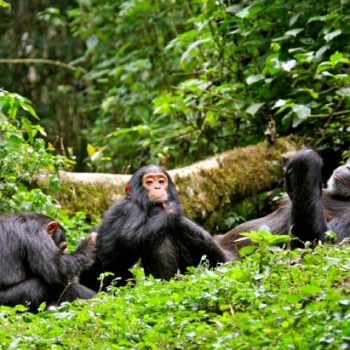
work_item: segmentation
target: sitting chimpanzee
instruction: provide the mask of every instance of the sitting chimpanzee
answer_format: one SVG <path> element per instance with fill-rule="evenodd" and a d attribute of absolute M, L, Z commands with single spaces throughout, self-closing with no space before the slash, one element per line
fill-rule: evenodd
<path fill-rule="evenodd" d="M 295 154 L 286 166 L 285 181 L 288 195 L 283 198 L 277 210 L 267 216 L 241 224 L 225 234 L 216 237 L 220 245 L 229 251 L 236 252 L 244 245 L 250 244 L 249 238 L 240 237 L 241 233 L 259 229 L 263 225 L 267 225 L 272 233 L 281 234 L 288 234 L 290 230 L 292 235 L 300 239 L 292 242 L 294 247 L 302 246 L 305 241 L 315 242 L 319 240 L 324 240 L 324 233 L 329 230 L 336 232 L 336 244 L 350 235 L 350 159 L 346 164 L 336 168 L 328 182 L 327 189 L 322 190 L 322 180 L 321 176 L 322 160 L 316 152 L 310 149 L 303 149 Z"/>
<path fill-rule="evenodd" d="M 175 275 L 177 271 L 184 272 L 188 266 L 195 266 L 200 263 L 202 256 L 206 256 L 211 267 L 226 261 L 230 258 L 218 245 L 209 233 L 184 216 L 181 210 L 177 192 L 169 175 L 162 167 L 151 165 L 140 168 L 132 177 L 126 186 L 126 198 L 116 204 L 106 213 L 98 230 L 96 263 L 81 275 L 81 283 L 95 290 L 99 290 L 98 276 L 103 272 L 112 272 L 115 277 L 119 277 L 119 285 L 125 284 L 126 280 L 134 277 L 129 270 L 140 258 L 146 275 L 153 275 L 154 277 L 168 280 Z M 107 280 L 105 285 L 111 281 Z"/>
<path fill-rule="evenodd" d="M 54 304 L 65 301 L 71 301 L 78 298 L 87 299 L 96 293 L 77 282 L 82 270 L 91 266 L 94 260 L 95 250 L 96 232 L 81 242 L 75 252 L 68 254 L 62 253 L 67 246 L 63 228 L 54 220 L 44 215 L 36 213 L 11 213 L 0 216 L 0 304 L 10 306 L 21 304 L 27 305 L 31 311 L 35 311 L 41 303 Z"/>

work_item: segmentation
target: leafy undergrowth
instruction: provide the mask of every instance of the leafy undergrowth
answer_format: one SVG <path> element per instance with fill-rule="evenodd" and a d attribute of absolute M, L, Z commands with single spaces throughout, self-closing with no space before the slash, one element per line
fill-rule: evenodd
<path fill-rule="evenodd" d="M 283 251 L 277 248 L 272 252 L 265 254 L 263 264 L 258 252 L 240 262 L 222 266 L 215 270 L 209 270 L 204 266 L 193 269 L 185 276 L 167 282 L 143 277 L 139 268 L 134 271 L 138 275 L 136 287 L 127 286 L 105 293 L 101 293 L 90 301 L 79 301 L 35 314 L 21 312 L 21 308 L 0 307 L 0 348 L 12 349 L 180 349 L 346 349 L 350 347 L 350 246 L 325 246 L 310 250 Z"/>

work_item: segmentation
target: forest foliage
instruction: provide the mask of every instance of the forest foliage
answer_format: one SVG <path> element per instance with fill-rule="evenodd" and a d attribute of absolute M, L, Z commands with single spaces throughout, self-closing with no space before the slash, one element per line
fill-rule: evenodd
<path fill-rule="evenodd" d="M 137 266 L 133 271 L 137 276 L 137 285 L 118 288 L 113 287 L 106 293 L 101 293 L 89 301 L 80 301 L 51 308 L 45 312 L 42 307 L 38 315 L 27 313 L 21 305 L 14 308 L 0 307 L 0 317 L 2 325 L 0 332 L 0 344 L 9 349 L 83 349 L 217 349 L 221 350 L 232 349 L 311 349 L 315 350 L 348 349 L 350 340 L 349 255 L 349 247 L 324 246 L 314 249 L 287 251 L 265 245 L 258 247 L 258 251 L 243 261 L 224 265 L 215 270 L 209 270 L 205 263 L 196 269 L 192 268 L 187 275 L 178 277 L 168 282 L 145 277 Z"/>
<path fill-rule="evenodd" d="M 77 157 L 77 167 L 110 172 L 128 172 L 147 162 L 157 162 L 169 167 L 187 164 L 211 154 L 262 140 L 265 133 L 284 135 L 292 133 L 302 135 L 308 143 L 320 149 L 332 150 L 338 154 L 349 148 L 349 58 L 350 8 L 347 0 L 274 1 L 270 0 L 239 1 L 195 0 L 128 0 L 81 0 L 74 2 L 63 1 L 57 8 L 50 1 L 29 3 L 24 1 L 12 2 L 12 14 L 7 12 L 8 22 L 2 23 L 3 33 L 0 37 L 0 55 L 6 58 L 31 57 L 56 59 L 69 64 L 73 71 L 41 64 L 11 65 L 2 78 L 4 87 L 32 98 L 51 137 L 58 136 L 53 143 L 63 152 Z M 23 13 L 19 34 L 14 33 L 10 28 L 19 21 L 18 11 Z M 24 86 L 18 86 L 13 76 L 20 76 Z"/>
<path fill-rule="evenodd" d="M 53 197 L 54 193 L 60 190 L 58 171 L 69 167 L 71 162 L 65 157 L 56 155 L 51 144 L 47 144 L 43 139 L 46 135 L 46 131 L 39 123 L 37 115 L 29 100 L 17 94 L 0 90 L 0 212 L 18 211 L 41 212 L 58 219 L 69 232 L 68 239 L 75 243 L 85 235 L 92 226 L 86 222 L 86 214 L 82 212 L 68 213 Z M 45 181 L 41 188 L 37 188 L 35 179 L 40 174 L 45 173 Z"/>

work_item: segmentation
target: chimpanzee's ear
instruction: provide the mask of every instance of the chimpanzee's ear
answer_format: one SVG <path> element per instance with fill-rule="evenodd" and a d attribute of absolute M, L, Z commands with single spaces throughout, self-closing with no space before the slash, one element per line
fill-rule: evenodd
<path fill-rule="evenodd" d="M 131 189 L 131 185 L 129 181 L 128 183 L 125 184 L 125 194 L 127 198 L 130 198 L 131 196 L 131 192 L 130 194 Z"/>
<path fill-rule="evenodd" d="M 58 227 L 59 226 L 57 222 L 56 221 L 52 221 L 48 223 L 46 227 L 47 232 L 49 236 L 54 236 L 52 235 L 56 232 L 55 231 Z"/>

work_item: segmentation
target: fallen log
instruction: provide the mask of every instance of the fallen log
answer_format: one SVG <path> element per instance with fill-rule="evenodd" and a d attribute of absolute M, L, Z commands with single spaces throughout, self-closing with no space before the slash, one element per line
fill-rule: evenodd
<path fill-rule="evenodd" d="M 282 178 L 283 159 L 296 151 L 298 145 L 289 138 L 280 138 L 272 145 L 266 142 L 250 146 L 237 148 L 217 155 L 189 166 L 171 170 L 169 172 L 180 194 L 180 200 L 187 216 L 202 223 L 212 213 L 253 194 L 273 188 Z M 59 176 L 61 187 L 60 193 L 53 194 L 62 206 L 72 211 L 83 211 L 87 213 L 94 219 L 98 219 L 105 210 L 116 200 L 124 196 L 124 187 L 131 175 L 122 175 L 95 173 L 83 173 L 61 172 Z"/>

